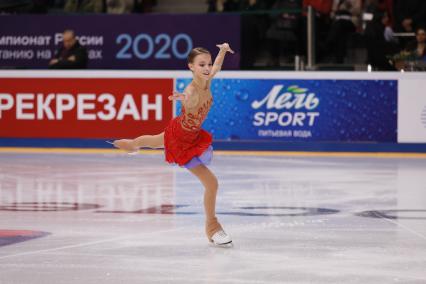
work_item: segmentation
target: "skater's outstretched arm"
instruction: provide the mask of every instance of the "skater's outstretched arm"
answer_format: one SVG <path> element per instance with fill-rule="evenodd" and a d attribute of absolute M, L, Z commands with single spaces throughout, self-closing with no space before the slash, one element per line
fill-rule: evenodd
<path fill-rule="evenodd" d="M 188 85 L 185 89 L 183 93 L 181 93 L 174 91 L 172 96 L 168 96 L 169 100 L 172 100 L 181 101 L 184 107 L 189 109 L 194 107 L 198 105 L 199 100 L 199 96 L 194 96 L 194 87 L 190 85 Z"/>
<path fill-rule="evenodd" d="M 220 49 L 218 54 L 215 59 L 212 69 L 212 71 L 210 74 L 210 81 L 216 74 L 216 73 L 220 71 L 225 57 L 226 53 L 229 52 L 233 54 L 234 52 L 230 47 L 228 43 L 222 43 L 224 44 L 219 44 L 216 46 Z"/>

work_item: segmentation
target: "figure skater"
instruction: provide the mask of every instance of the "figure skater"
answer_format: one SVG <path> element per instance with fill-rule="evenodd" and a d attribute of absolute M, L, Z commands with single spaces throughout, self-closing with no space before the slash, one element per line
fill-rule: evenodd
<path fill-rule="evenodd" d="M 204 208 L 206 219 L 205 229 L 208 240 L 217 245 L 227 245 L 232 243 L 231 237 L 225 233 L 216 217 L 215 210 L 218 182 L 215 176 L 207 167 L 212 157 L 213 151 L 212 144 L 212 135 L 200 127 L 209 112 L 213 100 L 210 88 L 212 79 L 221 68 L 226 52 L 234 53 L 227 42 L 216 46 L 220 49 L 213 66 L 210 51 L 200 47 L 192 49 L 188 56 L 188 66 L 194 75 L 192 81 L 182 93 L 174 92 L 172 96 L 169 96 L 169 100 L 177 100 L 182 102 L 182 110 L 180 115 L 170 121 L 164 132 L 157 135 L 145 135 L 132 139 L 115 140 L 112 145 L 129 152 L 136 152 L 140 147 L 157 148 L 164 148 L 166 161 L 186 168 L 200 180 L 204 187 Z"/>

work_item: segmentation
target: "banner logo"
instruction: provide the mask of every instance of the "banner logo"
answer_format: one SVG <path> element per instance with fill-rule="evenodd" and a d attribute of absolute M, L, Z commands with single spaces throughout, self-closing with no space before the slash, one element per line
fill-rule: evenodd
<path fill-rule="evenodd" d="M 285 89 L 284 85 L 275 85 L 263 99 L 253 101 L 251 105 L 252 109 L 257 110 L 264 110 L 262 111 L 257 111 L 254 115 L 253 125 L 257 127 L 267 126 L 274 126 L 278 125 L 282 127 L 292 126 L 293 127 L 313 127 L 320 113 L 315 111 L 320 102 L 319 98 L 312 92 L 308 92 L 308 89 L 294 85 L 290 86 Z M 310 130 L 295 130 L 291 131 L 273 130 L 258 130 L 258 136 L 287 137 L 312 137 Z"/>
<path fill-rule="evenodd" d="M 421 121 L 424 127 L 426 128 L 426 105 L 423 109 L 422 113 L 421 114 Z"/>

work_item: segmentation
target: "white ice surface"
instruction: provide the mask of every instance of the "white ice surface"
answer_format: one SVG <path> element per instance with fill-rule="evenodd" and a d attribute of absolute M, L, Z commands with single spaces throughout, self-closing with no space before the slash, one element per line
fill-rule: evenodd
<path fill-rule="evenodd" d="M 201 184 L 185 169 L 166 165 L 161 155 L 90 154 L 23 154 L 1 153 L 0 158 L 0 221 L 0 230 L 30 230 L 48 232 L 48 236 L 0 247 L 0 283 L 56 283 L 329 283 L 426 283 L 426 159 L 283 157 L 247 156 L 215 156 L 211 169 L 218 177 L 220 184 L 217 207 L 218 217 L 227 232 L 233 237 L 234 247 L 230 249 L 217 248 L 209 245 L 205 236 Z M 358 217 L 359 213 L 373 210 L 399 210 L 386 213 L 397 218 Z M 46 210 L 75 208 L 77 202 L 80 210 L 50 211 Z M 318 208 L 331 209 L 323 215 Z M 35 210 L 31 211 L 9 211 L 10 209 Z M 182 206 L 173 210 L 170 205 Z M 165 206 L 161 215 L 161 205 Z"/>

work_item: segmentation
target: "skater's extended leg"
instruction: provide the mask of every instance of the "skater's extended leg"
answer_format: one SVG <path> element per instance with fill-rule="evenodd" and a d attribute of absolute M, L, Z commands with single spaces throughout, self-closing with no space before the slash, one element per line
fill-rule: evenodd
<path fill-rule="evenodd" d="M 113 143 L 115 147 L 122 149 L 129 152 L 134 152 L 138 150 L 140 148 L 146 148 L 144 147 L 156 149 L 157 148 L 163 148 L 164 146 L 164 132 L 163 132 L 157 135 L 143 135 L 138 137 L 134 139 L 125 139 L 115 140 Z"/>

